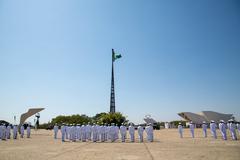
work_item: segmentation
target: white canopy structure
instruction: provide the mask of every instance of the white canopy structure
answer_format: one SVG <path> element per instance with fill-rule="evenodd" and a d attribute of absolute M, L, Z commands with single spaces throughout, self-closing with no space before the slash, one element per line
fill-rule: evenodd
<path fill-rule="evenodd" d="M 233 115 L 234 114 L 225 114 L 212 111 L 203 111 L 199 113 L 185 112 L 178 113 L 179 117 L 180 116 L 187 121 L 191 121 L 196 124 L 202 124 L 203 121 L 207 121 L 205 122 L 210 123 L 211 120 L 215 120 L 213 121 L 218 122 L 221 120 L 228 121 L 230 119 L 234 118 Z"/>
<path fill-rule="evenodd" d="M 22 114 L 20 118 L 20 122 L 19 126 L 22 126 L 20 125 L 24 124 L 25 120 L 35 114 L 45 109 L 43 108 L 30 108 L 28 111 L 28 112 Z"/>

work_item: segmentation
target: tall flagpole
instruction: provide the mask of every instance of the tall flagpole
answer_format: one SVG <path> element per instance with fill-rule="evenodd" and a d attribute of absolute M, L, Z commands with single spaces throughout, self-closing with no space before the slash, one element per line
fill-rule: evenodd
<path fill-rule="evenodd" d="M 115 59 L 114 55 L 115 57 L 114 49 L 112 49 L 112 68 L 111 83 L 111 88 L 110 103 L 110 113 L 115 113 L 115 97 L 114 82 L 114 57 Z"/>

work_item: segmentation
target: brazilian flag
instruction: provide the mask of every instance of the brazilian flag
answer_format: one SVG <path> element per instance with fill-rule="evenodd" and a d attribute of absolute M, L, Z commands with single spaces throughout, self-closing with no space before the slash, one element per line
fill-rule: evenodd
<path fill-rule="evenodd" d="M 118 59 L 122 57 L 121 54 L 116 54 L 112 48 L 112 51 L 113 55 L 112 53 L 113 57 L 112 58 L 114 62 L 117 58 Z"/>

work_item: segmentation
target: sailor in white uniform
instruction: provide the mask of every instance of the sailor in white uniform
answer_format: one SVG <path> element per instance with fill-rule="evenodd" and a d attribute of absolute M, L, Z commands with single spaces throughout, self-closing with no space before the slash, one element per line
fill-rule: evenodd
<path fill-rule="evenodd" d="M 120 125 L 120 130 L 121 138 L 122 142 L 125 142 L 126 136 L 127 131 L 126 126 L 124 126 L 123 122 L 121 126 Z"/>
<path fill-rule="evenodd" d="M 232 140 L 237 140 L 236 130 L 236 126 L 234 121 L 232 118 L 230 121 L 229 128 L 232 138 Z"/>
<path fill-rule="evenodd" d="M 138 126 L 138 132 L 139 138 L 139 142 L 143 142 L 143 134 L 144 130 L 142 126 Z"/>
<path fill-rule="evenodd" d="M 189 125 L 190 130 L 192 138 L 194 138 L 194 134 L 195 124 L 191 121 Z"/>
<path fill-rule="evenodd" d="M 226 127 L 224 120 L 220 120 L 219 127 L 219 129 L 222 135 L 223 140 L 227 140 Z"/>
<path fill-rule="evenodd" d="M 183 127 L 181 121 L 178 126 L 178 133 L 179 131 L 180 138 L 183 138 Z"/>
<path fill-rule="evenodd" d="M 129 127 L 130 141 L 133 142 L 135 141 L 135 128 L 131 122 L 131 125 Z"/>
<path fill-rule="evenodd" d="M 28 124 L 27 129 L 27 138 L 30 138 L 31 131 L 30 124 Z"/>
<path fill-rule="evenodd" d="M 58 129 L 58 127 L 57 122 L 54 126 L 53 131 L 54 129 L 54 139 L 57 139 Z"/>
<path fill-rule="evenodd" d="M 149 124 L 148 125 L 145 129 L 145 130 L 147 134 L 147 139 L 149 142 L 153 142 L 153 136 L 154 136 L 153 132 L 153 128 L 151 123 Z"/>
<path fill-rule="evenodd" d="M 205 121 L 203 121 L 202 127 L 203 135 L 206 139 L 207 137 L 207 125 Z"/>
<path fill-rule="evenodd" d="M 211 120 L 210 127 L 211 132 L 213 137 L 216 139 L 217 139 L 217 135 L 216 130 L 217 126 L 215 122 L 216 121 Z"/>
<path fill-rule="evenodd" d="M 21 138 L 25 137 L 24 136 L 24 128 L 23 124 L 20 128 Z"/>

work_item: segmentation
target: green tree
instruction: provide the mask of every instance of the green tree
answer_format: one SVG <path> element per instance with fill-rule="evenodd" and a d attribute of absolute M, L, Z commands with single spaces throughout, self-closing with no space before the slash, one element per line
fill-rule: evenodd
<path fill-rule="evenodd" d="M 97 121 L 101 123 L 105 123 L 109 124 L 114 123 L 119 126 L 123 123 L 128 123 L 128 121 L 125 116 L 122 115 L 122 113 L 118 112 L 114 113 L 109 113 L 101 114 L 101 116 L 98 116 L 98 117 Z"/>
<path fill-rule="evenodd" d="M 70 124 L 81 124 L 89 122 L 93 121 L 92 120 L 91 118 L 83 114 L 82 115 L 76 114 L 77 115 L 65 116 L 61 115 L 56 117 L 52 119 L 51 123 L 54 124 L 56 123 L 59 124 L 65 123 Z"/>

